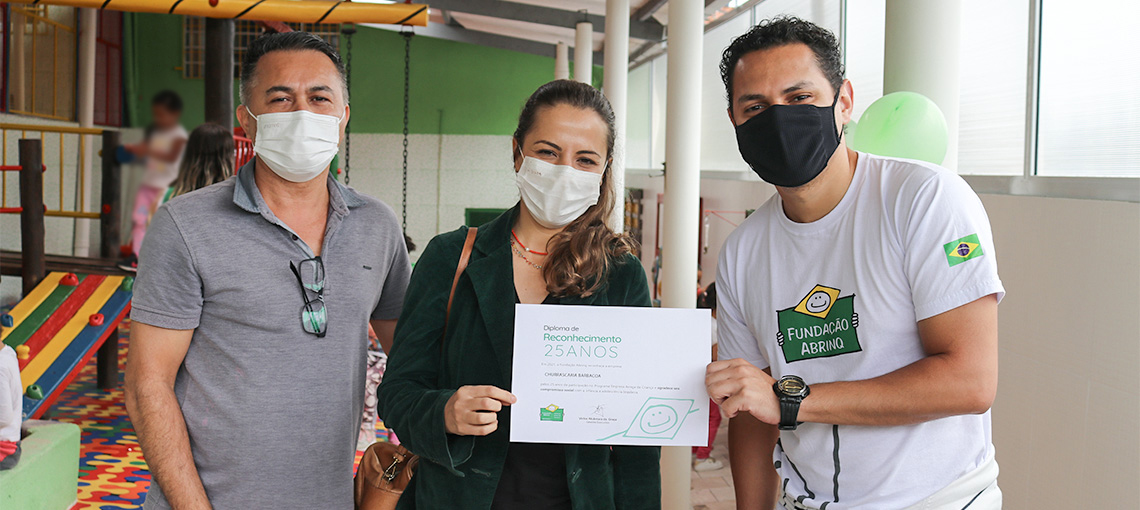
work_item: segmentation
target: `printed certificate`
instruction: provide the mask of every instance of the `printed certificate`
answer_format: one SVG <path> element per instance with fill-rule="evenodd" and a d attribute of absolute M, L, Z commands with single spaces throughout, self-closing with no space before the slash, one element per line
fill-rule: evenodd
<path fill-rule="evenodd" d="M 711 318 L 709 310 L 624 307 L 516 304 L 512 392 L 518 399 L 511 407 L 510 438 L 513 442 L 633 445 L 707 446 L 709 402 L 704 382 L 706 367 L 711 358 Z"/>

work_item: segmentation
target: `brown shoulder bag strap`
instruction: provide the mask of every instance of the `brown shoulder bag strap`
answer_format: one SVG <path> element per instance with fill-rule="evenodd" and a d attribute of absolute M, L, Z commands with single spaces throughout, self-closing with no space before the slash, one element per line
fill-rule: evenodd
<path fill-rule="evenodd" d="M 449 319 L 456 288 L 460 277 L 467 267 L 476 237 L 477 231 L 477 227 L 472 227 L 468 229 L 464 245 L 458 263 L 451 287 L 447 303 L 444 330 L 444 339 L 446 336 L 447 323 Z"/>

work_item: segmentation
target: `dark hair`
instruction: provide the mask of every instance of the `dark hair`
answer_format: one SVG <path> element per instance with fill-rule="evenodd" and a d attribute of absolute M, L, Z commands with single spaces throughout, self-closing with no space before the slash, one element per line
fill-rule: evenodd
<path fill-rule="evenodd" d="M 715 282 L 713 282 L 708 285 L 703 293 L 698 298 L 697 308 L 715 310 L 717 309 L 716 294 Z"/>
<path fill-rule="evenodd" d="M 336 49 L 323 39 L 310 33 L 301 31 L 274 33 L 262 35 L 249 44 L 241 64 L 240 81 L 241 86 L 240 91 L 242 103 L 248 103 L 251 92 L 250 87 L 254 79 L 258 62 L 265 54 L 275 51 L 299 51 L 308 50 L 321 52 L 329 58 L 336 68 L 340 76 L 342 89 L 347 103 L 348 93 L 346 71 L 340 56 Z"/>
<path fill-rule="evenodd" d="M 235 148 L 232 133 L 223 126 L 213 123 L 205 123 L 193 130 L 189 136 L 179 171 L 178 177 L 173 186 L 173 197 L 196 190 L 224 180 L 233 174 Z"/>
<path fill-rule="evenodd" d="M 169 111 L 179 113 L 183 111 L 183 102 L 179 94 L 171 90 L 167 89 L 168 90 L 161 90 L 152 97 L 151 104 L 153 106 L 160 106 Z"/>
<path fill-rule="evenodd" d="M 736 39 L 723 51 L 720 67 L 721 76 L 725 86 L 729 109 L 733 107 L 733 79 L 736 65 L 743 56 L 752 52 L 795 43 L 801 43 L 809 47 L 815 55 L 818 66 L 830 82 L 833 93 L 839 90 L 845 80 L 845 72 L 838 40 L 831 32 L 810 22 L 792 16 L 780 16 L 775 18 L 764 20 Z"/>
<path fill-rule="evenodd" d="M 543 268 L 543 274 L 549 294 L 558 297 L 591 295 L 605 283 L 605 276 L 614 261 L 632 251 L 633 241 L 627 234 L 615 232 L 605 223 L 613 210 L 617 190 L 614 190 L 608 164 L 603 173 L 599 201 L 548 241 L 546 248 L 549 253 Z M 525 137 L 533 127 L 537 116 L 550 107 L 564 104 L 580 109 L 591 110 L 598 114 L 607 126 L 606 159 L 612 158 L 615 140 L 614 124 L 615 118 L 611 105 L 603 93 L 588 84 L 569 80 L 555 80 L 539 87 L 528 99 L 521 112 L 514 139 L 521 147 Z"/>

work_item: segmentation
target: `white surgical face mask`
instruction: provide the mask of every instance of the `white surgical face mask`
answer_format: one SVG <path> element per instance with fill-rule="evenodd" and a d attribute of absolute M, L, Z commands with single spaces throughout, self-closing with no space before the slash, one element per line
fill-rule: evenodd
<path fill-rule="evenodd" d="M 254 144 L 254 153 L 275 173 L 285 180 L 298 183 L 310 181 L 321 173 L 329 165 L 339 149 L 339 126 L 343 117 L 319 114 L 304 109 L 290 112 L 264 113 L 258 117 L 249 112 L 257 122 Z"/>
<path fill-rule="evenodd" d="M 556 165 L 531 157 L 524 157 L 520 168 L 516 174 L 516 181 L 522 199 L 530 213 L 539 224 L 547 228 L 562 228 L 581 216 L 591 206 L 597 203 L 600 196 L 600 187 L 603 174 L 579 170 L 570 166 Z"/>

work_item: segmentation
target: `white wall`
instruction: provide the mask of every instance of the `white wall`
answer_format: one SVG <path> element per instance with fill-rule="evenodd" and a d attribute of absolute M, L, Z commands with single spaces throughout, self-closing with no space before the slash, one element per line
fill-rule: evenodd
<path fill-rule="evenodd" d="M 1000 384 L 993 412 L 993 431 L 1006 509 L 1140 508 L 1140 269 L 1140 204 L 1119 202 L 985 195 L 981 196 L 992 223 L 1001 276 L 1008 293 L 1000 308 Z"/>
<path fill-rule="evenodd" d="M 519 198 L 512 166 L 510 136 L 470 135 L 411 135 L 409 139 L 408 200 L 408 233 L 419 248 L 412 255 L 414 261 L 433 235 L 453 230 L 464 224 L 465 208 L 510 208 Z M 400 215 L 402 194 L 402 136 L 397 134 L 352 134 L 350 184 L 354 188 L 384 201 Z"/>

